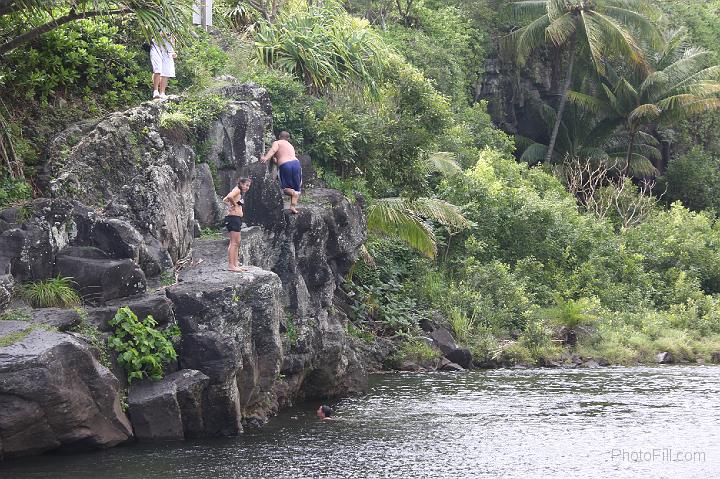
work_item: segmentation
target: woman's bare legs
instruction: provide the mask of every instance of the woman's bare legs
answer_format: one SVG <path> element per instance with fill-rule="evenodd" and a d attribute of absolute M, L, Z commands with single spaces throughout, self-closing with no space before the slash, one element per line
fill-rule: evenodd
<path fill-rule="evenodd" d="M 238 266 L 238 258 L 241 239 L 241 232 L 230 231 L 230 242 L 228 248 L 228 270 L 230 271 L 241 272 L 246 270 Z"/>

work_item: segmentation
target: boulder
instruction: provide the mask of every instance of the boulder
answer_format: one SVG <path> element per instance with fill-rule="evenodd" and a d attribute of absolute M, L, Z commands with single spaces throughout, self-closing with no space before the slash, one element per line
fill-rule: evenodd
<path fill-rule="evenodd" d="M 465 369 L 471 367 L 472 363 L 472 355 L 468 348 L 462 348 L 458 346 L 449 330 L 432 321 L 425 320 L 421 326 L 432 341 L 432 345 L 441 351 L 448 360 L 459 365 Z"/>
<path fill-rule="evenodd" d="M 148 102 L 140 106 L 125 111 L 112 113 L 95 122 L 72 127 L 59 135 L 50 143 L 47 167 L 50 176 L 49 189 L 53 198 L 70 198 L 92 207 L 103 208 L 106 216 L 127 222 L 143 236 L 149 236 L 160 242 L 174 262 L 183 257 L 190 247 L 194 218 L 192 182 L 195 165 L 195 154 L 184 135 L 177 131 L 167 131 L 159 128 L 159 120 L 167 105 L 156 102 Z M 100 241 L 133 240 L 137 238 L 121 238 L 122 234 L 129 231 L 108 232 L 108 236 Z M 136 251 L 113 249 L 116 255 L 134 255 Z"/>
<path fill-rule="evenodd" d="M 174 322 L 174 314 L 170 300 L 163 294 L 150 293 L 146 294 L 118 299 L 106 302 L 103 306 L 86 308 L 88 319 L 97 326 L 100 331 L 107 332 L 112 332 L 113 328 L 109 325 L 109 321 L 114 318 L 118 310 L 123 307 L 129 307 L 141 320 L 150 315 L 158 324 L 157 328 L 162 329 Z"/>
<path fill-rule="evenodd" d="M 438 362 L 436 369 L 440 371 L 461 371 L 465 369 L 461 366 L 453 362 L 448 359 L 443 357 Z"/>
<path fill-rule="evenodd" d="M 211 170 L 207 162 L 197 166 L 193 180 L 194 200 L 194 214 L 195 220 L 201 228 L 217 228 L 222 222 L 224 215 L 224 207 L 216 192 Z"/>
<path fill-rule="evenodd" d="M 74 309 L 48 308 L 42 308 L 29 310 L 30 320 L 35 324 L 41 324 L 58 330 L 64 332 L 69 330 L 78 325 L 81 321 L 81 313 Z"/>
<path fill-rule="evenodd" d="M 198 371 L 185 369 L 173 373 L 158 381 L 146 380 L 131 386 L 128 398 L 129 414 L 136 437 L 140 440 L 179 440 L 204 434 L 202 411 L 203 392 L 210 378 Z"/>
<path fill-rule="evenodd" d="M 671 364 L 675 361 L 671 353 L 667 352 L 661 352 L 656 355 L 656 362 L 659 364 Z"/>
<path fill-rule="evenodd" d="M 118 381 L 106 368 L 98 363 L 87 345 L 67 334 L 36 330 L 31 332 L 23 339 L 9 346 L 0 348 L 0 457 L 8 458 L 32 454 L 58 448 L 74 450 L 113 446 L 128 439 L 131 435 L 130 425 L 120 406 Z"/>
<path fill-rule="evenodd" d="M 60 276 L 72 278 L 73 285 L 86 301 L 100 303 L 110 300 L 139 294 L 144 292 L 146 288 L 145 275 L 138 265 L 129 259 L 115 260 L 85 258 L 63 254 L 58 256 L 56 264 L 57 272 Z"/>

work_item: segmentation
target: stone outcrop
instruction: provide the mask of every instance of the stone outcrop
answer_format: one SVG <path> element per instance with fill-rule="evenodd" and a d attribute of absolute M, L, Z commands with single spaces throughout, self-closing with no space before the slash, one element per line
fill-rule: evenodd
<path fill-rule="evenodd" d="M 52 449 L 61 448 L 69 450 L 113 446 L 128 439 L 132 433 L 130 425 L 120 406 L 117 380 L 110 371 L 98 363 L 86 345 L 69 335 L 44 331 L 32 331 L 23 339 L 9 346 L 0 348 L 0 456 L 7 458 L 37 453 Z"/>
<path fill-rule="evenodd" d="M 378 368 L 389 351 L 387 342 L 376 348 L 346 334 L 347 317 L 333 305 L 337 286 L 355 261 L 366 234 L 360 200 L 350 201 L 337 191 L 319 188 L 305 191 L 298 216 L 284 211 L 275 168 L 257 161 L 269 142 L 271 111 L 267 92 L 253 85 L 225 85 L 216 91 L 229 100 L 220 116 L 206 124 L 202 155 L 182 128 L 171 128 L 161 121 L 171 102 L 154 102 L 71 127 L 52 141 L 47 166 L 47 188 L 50 196 L 0 213 L 0 282 L 0 307 L 14 282 L 38 281 L 59 275 L 71 277 L 86 302 L 84 314 L 73 310 L 28 310 L 29 321 L 7 322 L 5 333 L 20 341 L 0 350 L 0 403 L 13 413 L 0 414 L 0 447 L 7 457 L 61 448 L 106 447 L 134 436 L 142 441 L 239 434 L 244 428 L 262 425 L 278 408 L 300 399 L 363 391 L 367 380 L 366 363 Z M 141 319 L 152 314 L 161 328 L 177 323 L 182 333 L 176 344 L 178 364 L 169 365 L 168 375 L 160 382 L 142 381 L 129 386 L 128 404 L 133 433 L 119 406 L 118 386 L 127 384 L 115 360 L 112 372 L 96 362 L 92 350 L 73 329 L 87 320 L 106 336 L 112 331 L 108 322 L 122 306 L 129 306 Z M 246 200 L 245 228 L 242 233 L 242 260 L 248 270 L 239 274 L 227 271 L 227 239 L 194 239 L 201 228 L 217 226 L 224 213 L 216 191 L 229 190 L 241 175 L 254 180 Z M 172 266 L 180 269 L 178 284 L 149 293 L 155 277 Z M 69 333 L 51 332 L 40 328 L 52 328 Z M 302 158 L 309 171 L 309 158 Z"/>
<path fill-rule="evenodd" d="M 168 375 L 160 381 L 146 380 L 132 388 L 128 398 L 129 410 L 136 438 L 140 440 L 179 440 L 203 435 L 204 431 L 203 410 L 203 392 L 208 384 L 209 378 L 199 371 L 186 369 Z"/>

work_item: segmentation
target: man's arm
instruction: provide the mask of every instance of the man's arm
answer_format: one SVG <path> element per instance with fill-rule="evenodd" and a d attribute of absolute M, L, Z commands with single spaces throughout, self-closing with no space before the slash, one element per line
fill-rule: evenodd
<path fill-rule="evenodd" d="M 275 141 L 270 149 L 262 156 L 260 158 L 261 163 L 266 163 L 269 159 L 273 157 L 277 151 L 279 146 L 278 141 Z"/>

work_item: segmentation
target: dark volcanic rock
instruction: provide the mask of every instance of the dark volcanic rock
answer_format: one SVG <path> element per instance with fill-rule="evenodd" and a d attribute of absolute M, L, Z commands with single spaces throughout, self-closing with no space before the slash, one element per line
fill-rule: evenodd
<path fill-rule="evenodd" d="M 115 260 L 82 258 L 63 254 L 58 256 L 56 265 L 59 276 L 72 278 L 73 285 L 86 301 L 97 302 L 104 302 L 110 300 L 139 294 L 145 291 L 146 286 L 145 275 L 138 265 L 131 260 Z"/>
<path fill-rule="evenodd" d="M 60 447 L 73 450 L 112 446 L 128 439 L 131 434 L 130 425 L 120 407 L 117 379 L 104 367 L 99 364 L 85 344 L 65 334 L 42 331 L 33 331 L 24 339 L 10 346 L 0 349 L 0 434 L 1 456 L 7 458 L 37 453 Z"/>
<path fill-rule="evenodd" d="M 194 200 L 194 212 L 195 220 L 201 228 L 215 228 L 220 225 L 224 216 L 224 207 L 216 193 L 210 168 L 206 162 L 197 166 L 193 180 Z"/>
<path fill-rule="evenodd" d="M 247 273 L 226 272 L 226 247 L 223 241 L 209 241 L 195 246 L 194 251 L 205 253 L 203 262 L 198 266 L 182 271 L 179 284 L 169 287 L 167 293 L 174 305 L 177 319 L 183 334 L 180 352 L 181 367 L 201 370 L 210 377 L 210 384 L 205 393 L 205 426 L 208 433 L 229 435 L 241 431 L 241 420 L 244 411 L 267 410 L 266 400 L 280 371 L 282 348 L 279 332 L 279 322 L 282 315 L 282 285 L 274 273 L 250 267 Z"/>
<path fill-rule="evenodd" d="M 151 293 L 148 294 L 124 298 L 106 302 L 103 306 L 91 308 L 86 308 L 89 320 L 95 324 L 100 331 L 109 332 L 113 329 L 108 323 L 116 314 L 118 310 L 123 307 L 129 307 L 141 320 L 151 315 L 158 324 L 157 328 L 162 329 L 174 322 L 174 313 L 172 308 L 172 304 L 164 294 L 157 294 Z"/>
<path fill-rule="evenodd" d="M 184 369 L 171 374 L 159 381 L 145 380 L 131 387 L 128 399 L 130 417 L 136 437 L 140 440 L 177 440 L 202 435 L 204 431 L 202 412 L 203 392 L 210 379 L 202 373 L 195 370 Z"/>
<path fill-rule="evenodd" d="M 661 352 L 656 355 L 656 362 L 660 364 L 671 364 L 675 361 L 671 353 L 667 352 Z"/>
<path fill-rule="evenodd" d="M 422 325 L 423 330 L 426 331 L 429 337 L 432 341 L 432 345 L 438 348 L 448 360 L 459 365 L 463 368 L 468 369 L 472 364 L 472 353 L 466 348 L 462 348 L 457 345 L 452 335 L 446 328 L 439 326 L 434 321 L 424 321 Z"/>

